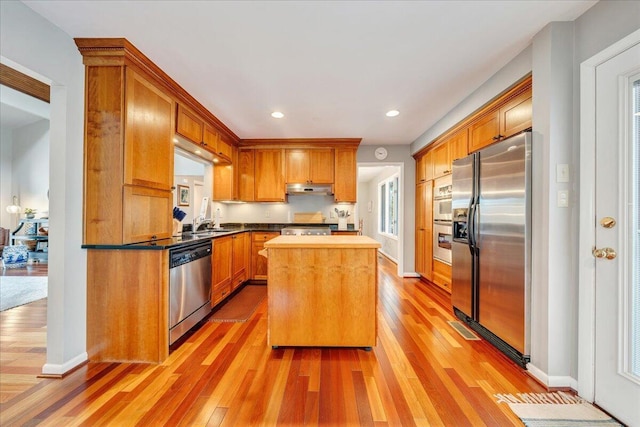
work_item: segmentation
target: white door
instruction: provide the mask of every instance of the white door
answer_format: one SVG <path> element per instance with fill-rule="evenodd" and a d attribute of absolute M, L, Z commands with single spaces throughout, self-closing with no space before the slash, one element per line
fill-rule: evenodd
<path fill-rule="evenodd" d="M 598 258 L 595 263 L 595 359 L 594 402 L 629 426 L 640 426 L 640 202 L 640 45 L 637 44 L 596 67 L 596 149 L 595 204 L 596 224 L 594 256 Z"/>

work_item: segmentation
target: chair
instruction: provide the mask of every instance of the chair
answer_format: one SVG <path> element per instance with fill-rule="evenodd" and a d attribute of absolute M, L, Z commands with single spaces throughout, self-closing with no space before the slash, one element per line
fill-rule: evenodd
<path fill-rule="evenodd" d="M 10 230 L 5 228 L 0 227 L 0 257 L 2 257 L 2 255 L 3 251 L 6 246 L 9 246 Z"/>

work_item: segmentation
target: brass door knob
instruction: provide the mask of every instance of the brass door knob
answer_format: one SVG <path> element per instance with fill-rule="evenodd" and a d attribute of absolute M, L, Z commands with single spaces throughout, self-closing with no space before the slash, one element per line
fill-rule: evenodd
<path fill-rule="evenodd" d="M 616 225 L 616 221 L 614 218 L 610 217 L 606 216 L 608 217 L 605 217 L 600 220 L 600 224 L 603 228 L 607 228 L 608 229 L 612 228 Z"/>
<path fill-rule="evenodd" d="M 605 258 L 609 260 L 612 260 L 616 258 L 617 254 L 615 250 L 611 248 L 607 247 L 599 249 L 595 248 L 592 251 L 594 257 L 599 258 Z"/>

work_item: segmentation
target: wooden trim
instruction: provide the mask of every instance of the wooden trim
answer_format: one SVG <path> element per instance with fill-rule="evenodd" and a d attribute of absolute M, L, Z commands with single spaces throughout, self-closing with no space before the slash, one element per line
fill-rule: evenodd
<path fill-rule="evenodd" d="M 357 148 L 362 140 L 361 138 L 295 138 L 281 139 L 278 138 L 274 139 L 241 139 L 238 144 L 240 148 L 325 148 Z"/>
<path fill-rule="evenodd" d="M 474 111 L 465 118 L 441 134 L 417 152 L 413 154 L 414 159 L 421 157 L 428 151 L 433 149 L 449 137 L 462 129 L 471 125 L 480 119 L 486 114 L 499 109 L 501 106 L 526 91 L 532 89 L 532 76 L 530 72 L 524 77 L 483 105 Z"/>
<path fill-rule="evenodd" d="M 0 64 L 0 84 L 4 85 L 23 93 L 41 100 L 50 104 L 50 87 L 49 85 L 20 72 L 4 64 Z"/>
<path fill-rule="evenodd" d="M 206 121 L 213 125 L 220 132 L 226 135 L 234 144 L 238 145 L 239 137 L 221 121 L 209 111 L 175 81 L 125 38 L 74 38 L 75 42 L 83 58 L 83 63 L 87 66 L 93 66 L 124 65 L 132 67 L 168 91 L 177 102 L 187 106 Z"/>

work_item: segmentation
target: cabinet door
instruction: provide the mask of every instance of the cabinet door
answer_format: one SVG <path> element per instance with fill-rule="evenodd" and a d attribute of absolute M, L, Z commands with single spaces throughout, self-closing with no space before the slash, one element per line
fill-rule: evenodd
<path fill-rule="evenodd" d="M 451 173 L 450 160 L 449 146 L 448 141 L 444 141 L 432 150 L 433 160 L 433 167 L 434 179 L 445 175 Z"/>
<path fill-rule="evenodd" d="M 199 145 L 203 142 L 204 122 L 200 117 L 183 105 L 178 104 L 177 113 L 177 117 L 176 132 L 194 143 Z"/>
<path fill-rule="evenodd" d="M 167 95 L 130 69 L 126 71 L 126 120 L 124 144 L 125 155 L 124 168 L 124 177 L 125 184 L 161 189 L 170 190 L 173 184 L 173 100 Z"/>
<path fill-rule="evenodd" d="M 227 161 L 232 161 L 232 155 L 233 145 L 227 141 L 224 137 L 220 136 L 217 142 L 217 148 L 216 153 L 222 161 L 226 160 Z"/>
<path fill-rule="evenodd" d="M 308 183 L 310 179 L 309 175 L 310 165 L 310 156 L 308 150 L 299 150 L 287 149 L 285 152 L 285 161 L 286 183 Z"/>
<path fill-rule="evenodd" d="M 212 295 L 211 302 L 212 306 L 228 295 L 231 291 L 232 270 L 232 257 L 233 245 L 232 236 L 226 236 L 213 240 L 212 271 Z"/>
<path fill-rule="evenodd" d="M 531 92 L 527 91 L 517 96 L 506 104 L 500 109 L 500 134 L 505 138 L 516 134 L 524 130 L 532 127 L 532 99 Z"/>
<path fill-rule="evenodd" d="M 433 250 L 432 245 L 432 222 L 433 218 L 432 209 L 433 181 L 431 180 L 416 186 L 416 246 L 415 250 L 416 254 L 415 268 L 417 273 L 430 280 L 432 279 L 432 254 Z"/>
<path fill-rule="evenodd" d="M 447 292 L 451 294 L 451 266 L 435 259 L 433 262 L 433 277 L 432 281 L 437 285 Z"/>
<path fill-rule="evenodd" d="M 232 236 L 233 247 L 232 268 L 232 290 L 234 290 L 248 279 L 249 259 L 249 233 L 241 233 Z"/>
<path fill-rule="evenodd" d="M 334 154 L 333 149 L 315 149 L 309 151 L 310 162 L 309 180 L 310 178 L 311 183 L 322 184 L 331 184 L 334 180 Z"/>
<path fill-rule="evenodd" d="M 469 152 L 473 152 L 492 144 L 500 139 L 500 112 L 497 110 L 488 113 L 472 124 L 469 129 Z"/>
<path fill-rule="evenodd" d="M 217 149 L 219 142 L 220 137 L 217 131 L 209 125 L 205 124 L 203 128 L 202 142 L 201 144 L 204 148 L 210 152 L 217 154 Z"/>
<path fill-rule="evenodd" d="M 466 128 L 462 130 L 455 133 L 449 140 L 449 146 L 450 159 L 449 170 L 452 170 L 452 165 L 453 161 L 466 157 L 468 154 L 468 129 Z"/>
<path fill-rule="evenodd" d="M 434 154 L 432 150 L 426 153 L 424 157 L 425 157 L 425 173 L 426 181 L 432 180 L 434 177 L 433 155 Z"/>
<path fill-rule="evenodd" d="M 230 164 L 228 165 L 215 165 L 213 168 L 214 173 L 213 186 L 213 200 L 220 201 L 227 201 L 234 200 L 234 166 Z"/>
<path fill-rule="evenodd" d="M 257 253 L 264 248 L 264 242 L 265 242 L 280 235 L 279 233 L 273 232 L 252 232 L 251 257 L 251 278 L 254 280 L 267 280 L 268 265 L 267 258 Z"/>
<path fill-rule="evenodd" d="M 255 152 L 255 201 L 285 201 L 285 196 L 283 150 L 279 149 L 257 149 Z"/>
<path fill-rule="evenodd" d="M 356 188 L 357 182 L 357 149 L 353 148 L 335 148 L 335 169 L 334 192 L 334 197 L 336 202 L 347 202 L 356 203 L 357 190 Z"/>
<path fill-rule="evenodd" d="M 172 206 L 173 196 L 171 191 L 152 189 L 144 187 L 132 186 L 125 186 L 123 192 L 123 243 L 133 243 L 166 238 L 171 237 L 172 229 Z"/>
<path fill-rule="evenodd" d="M 427 181 L 427 166 L 432 167 L 431 163 L 427 161 L 427 157 L 426 153 L 420 157 L 416 159 L 416 185 Z M 428 178 L 431 179 L 433 178 Z"/>
<path fill-rule="evenodd" d="M 238 157 L 238 168 L 239 190 L 239 199 L 242 201 L 248 201 L 250 202 L 255 200 L 255 196 L 254 191 L 255 191 L 254 180 L 254 149 L 249 149 L 247 150 L 240 150 Z"/>

